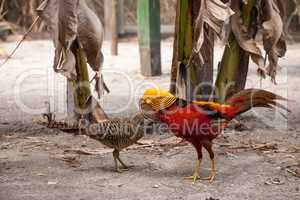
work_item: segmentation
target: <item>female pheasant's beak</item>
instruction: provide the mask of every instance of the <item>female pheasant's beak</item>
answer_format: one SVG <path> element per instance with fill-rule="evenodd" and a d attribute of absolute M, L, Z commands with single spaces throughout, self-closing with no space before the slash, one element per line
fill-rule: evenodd
<path fill-rule="evenodd" d="M 141 99 L 139 104 L 140 106 L 140 110 L 146 119 L 148 119 L 155 122 L 159 121 L 159 112 L 154 110 L 151 106 L 151 104 L 150 99 Z"/>

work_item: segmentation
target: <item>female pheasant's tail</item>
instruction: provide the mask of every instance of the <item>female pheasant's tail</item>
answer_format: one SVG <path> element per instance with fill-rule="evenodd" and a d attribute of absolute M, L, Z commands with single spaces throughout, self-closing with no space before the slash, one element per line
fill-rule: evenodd
<path fill-rule="evenodd" d="M 273 109 L 277 107 L 287 111 L 287 112 L 291 112 L 287 107 L 282 104 L 281 104 L 276 101 L 287 101 L 289 100 L 281 96 L 275 94 L 271 92 L 259 89 L 245 89 L 234 95 L 227 100 L 227 103 L 237 108 L 236 111 L 236 115 L 238 115 L 245 112 L 249 110 L 253 107 L 262 107 L 271 108 Z"/>

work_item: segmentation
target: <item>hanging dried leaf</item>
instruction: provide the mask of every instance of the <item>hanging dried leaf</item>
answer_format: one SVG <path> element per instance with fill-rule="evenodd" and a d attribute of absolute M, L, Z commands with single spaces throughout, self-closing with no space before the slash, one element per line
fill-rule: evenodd
<path fill-rule="evenodd" d="M 196 53 L 200 53 L 200 50 L 203 44 L 204 38 L 204 24 L 206 23 L 220 36 L 221 36 L 222 28 L 224 23 L 229 17 L 235 13 L 230 9 L 230 7 L 219 0 L 201 0 L 201 4 L 198 16 L 196 20 L 195 29 L 195 35 L 196 41 L 194 47 L 194 52 Z M 203 62 L 203 58 L 200 54 L 201 61 Z"/>
<path fill-rule="evenodd" d="M 103 40 L 103 28 L 102 24 L 96 14 L 89 8 L 85 2 L 85 0 L 80 0 L 79 2 L 78 21 L 78 34 L 79 40 L 83 47 L 85 53 L 87 57 L 87 60 L 89 64 L 94 71 L 99 72 L 101 69 L 103 62 L 104 58 L 102 53 L 101 51 Z"/>
<path fill-rule="evenodd" d="M 280 14 L 278 7 L 274 4 L 273 0 L 266 0 L 265 2 L 265 6 L 263 10 L 265 14 L 265 18 L 269 19 L 262 24 L 264 30 L 263 31 L 263 40 L 264 48 L 268 53 L 274 47 L 282 35 L 283 25 L 279 12 Z"/>
<path fill-rule="evenodd" d="M 247 27 L 243 24 L 243 20 L 242 20 L 240 8 L 239 3 L 236 1 L 232 3 L 232 7 L 235 13 L 231 18 L 231 29 L 240 47 L 245 51 L 249 53 L 252 60 L 259 68 L 258 69 L 259 75 L 265 78 L 264 59 L 262 55 L 262 53 L 256 42 L 250 34 Z"/>
<path fill-rule="evenodd" d="M 280 11 L 275 1 L 273 0 L 265 0 L 265 5 L 262 11 L 265 15 L 265 17 L 267 20 L 263 22 L 262 27 L 263 25 L 263 42 L 264 48 L 268 56 L 269 64 L 267 68 L 266 69 L 267 73 L 271 78 L 272 82 L 276 83 L 275 77 L 277 72 L 279 68 L 278 63 L 278 58 L 284 56 L 286 51 L 286 44 L 284 40 L 283 39 L 283 24 L 282 19 L 280 15 Z"/>
<path fill-rule="evenodd" d="M 57 30 L 57 25 L 58 17 L 57 13 L 58 7 L 57 0 L 44 0 L 39 6 L 37 9 L 37 12 L 40 17 L 46 22 L 49 32 L 52 34 L 52 38 L 55 39 Z"/>
<path fill-rule="evenodd" d="M 86 4 L 85 0 L 45 0 L 39 7 L 37 11 L 40 17 L 42 17 L 48 25 L 53 38 L 55 49 L 55 55 L 53 67 L 55 71 L 63 74 L 70 79 L 76 79 L 75 60 L 75 56 L 70 49 L 74 41 L 77 40 L 82 47 L 87 58 L 87 61 L 90 66 L 95 72 L 100 73 L 103 62 L 103 55 L 101 51 L 103 39 L 103 27 L 99 19 L 96 15 Z M 103 82 L 101 79 L 96 79 L 97 90 L 100 96 L 103 92 L 102 92 Z"/>
<path fill-rule="evenodd" d="M 75 60 L 75 56 L 71 50 L 71 46 L 77 37 L 78 19 L 77 15 L 78 7 L 79 0 L 59 0 L 58 3 L 58 43 L 57 50 L 55 56 L 55 61 L 56 69 L 62 71 L 69 79 L 73 76 L 76 76 L 75 65 L 76 61 Z"/>
<path fill-rule="evenodd" d="M 269 64 L 266 68 L 265 63 L 265 59 L 263 58 L 261 50 L 258 46 L 258 42 L 254 40 L 247 28 L 244 26 L 238 1 L 233 1 L 231 5 L 235 13 L 231 18 L 231 28 L 240 47 L 244 50 L 250 54 L 252 60 L 258 67 L 258 74 L 264 78 L 268 74 L 271 78 L 272 82 L 276 83 L 275 78 L 277 72 L 279 68 L 278 65 L 278 58 L 284 56 L 286 49 L 286 44 L 283 38 L 283 28 L 282 15 L 284 15 L 283 10 L 282 13 L 277 4 L 279 2 L 275 0 L 267 0 L 265 1 L 258 1 L 257 5 L 260 16 L 261 31 L 263 34 L 263 46 L 269 61 Z M 279 7 L 282 8 L 282 6 Z"/>
<path fill-rule="evenodd" d="M 59 32 L 58 36 L 59 42 L 63 47 L 65 49 L 69 50 L 72 44 L 75 40 L 77 36 L 78 20 L 78 15 L 77 17 L 79 0 L 59 0 L 58 3 L 58 30 Z"/>
<path fill-rule="evenodd" d="M 97 73 L 96 79 L 95 89 L 98 93 L 99 98 L 105 91 L 109 92 L 109 90 L 105 84 L 103 80 L 103 76 L 101 74 L 102 67 L 104 59 L 101 49 L 102 49 L 103 37 L 104 36 L 103 32 L 103 28 L 102 24 L 97 16 L 87 5 L 84 0 L 80 0 L 80 4 L 78 16 L 79 18 L 78 34 L 80 43 L 82 44 L 84 51 L 87 57 L 87 61 L 91 68 Z"/>

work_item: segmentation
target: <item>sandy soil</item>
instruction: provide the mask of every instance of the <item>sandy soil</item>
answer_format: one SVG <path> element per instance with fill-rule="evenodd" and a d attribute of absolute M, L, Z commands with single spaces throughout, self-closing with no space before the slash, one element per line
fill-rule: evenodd
<path fill-rule="evenodd" d="M 249 129 L 240 133 L 229 128 L 215 142 L 218 172 L 216 180 L 211 184 L 206 181 L 199 181 L 193 184 L 182 177 L 191 175 L 195 162 L 196 155 L 193 148 L 188 145 L 172 147 L 168 144 L 175 144 L 179 141 L 169 135 L 155 132 L 143 139 L 144 146 L 136 145 L 121 153 L 122 158 L 133 168 L 121 174 L 114 172 L 111 151 L 99 143 L 82 136 L 63 133 L 57 130 L 50 130 L 34 124 L 32 120 L 37 119 L 45 109 L 45 101 L 52 101 L 52 110 L 60 117 L 65 117 L 65 82 L 63 78 L 53 73 L 51 68 L 53 53 L 51 41 L 35 41 L 24 43 L 12 60 L 0 69 L 0 146 L 0 200 L 32 200 L 73 199 L 84 200 L 107 199 L 216 199 L 224 200 L 239 199 L 279 199 L 300 199 L 300 179 L 293 175 L 300 158 L 300 120 L 299 79 L 300 71 L 299 62 L 300 44 L 290 45 L 286 58 L 280 63 L 283 68 L 278 77 L 278 85 L 273 85 L 267 80 L 262 81 L 262 87 L 294 100 L 287 105 L 294 111 L 286 119 L 276 112 L 259 109 L 244 114 L 240 119 Z M 161 77 L 145 78 L 140 75 L 137 43 L 121 43 L 119 57 L 109 57 L 109 43 L 104 44 L 105 63 L 104 72 L 105 79 L 112 92 L 104 97 L 102 101 L 103 106 L 110 116 L 127 116 L 137 111 L 135 100 L 149 84 L 157 84 L 161 87 L 168 88 L 170 66 L 172 51 L 171 40 L 162 42 L 162 53 L 163 73 Z M 252 67 L 247 87 L 260 87 L 260 81 L 254 73 L 256 67 Z M 94 155 L 80 155 L 69 150 L 76 149 L 93 150 Z M 205 159 L 202 169 L 203 176 L 209 175 L 209 161 Z M 14 47 L 15 43 L 6 43 L 1 46 L 8 51 Z M 222 52 L 219 48 L 216 52 L 218 60 Z"/>

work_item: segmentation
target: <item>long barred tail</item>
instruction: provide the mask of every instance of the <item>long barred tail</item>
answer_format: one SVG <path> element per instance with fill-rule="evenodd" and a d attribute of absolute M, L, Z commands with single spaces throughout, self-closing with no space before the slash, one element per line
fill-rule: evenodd
<path fill-rule="evenodd" d="M 249 110 L 253 107 L 259 107 L 274 108 L 278 107 L 289 112 L 291 112 L 287 107 L 277 102 L 278 101 L 287 101 L 289 100 L 285 98 L 275 94 L 274 93 L 259 89 L 245 89 L 234 95 L 227 100 L 227 104 L 233 105 L 237 107 L 236 114 L 237 115 L 245 112 Z"/>

